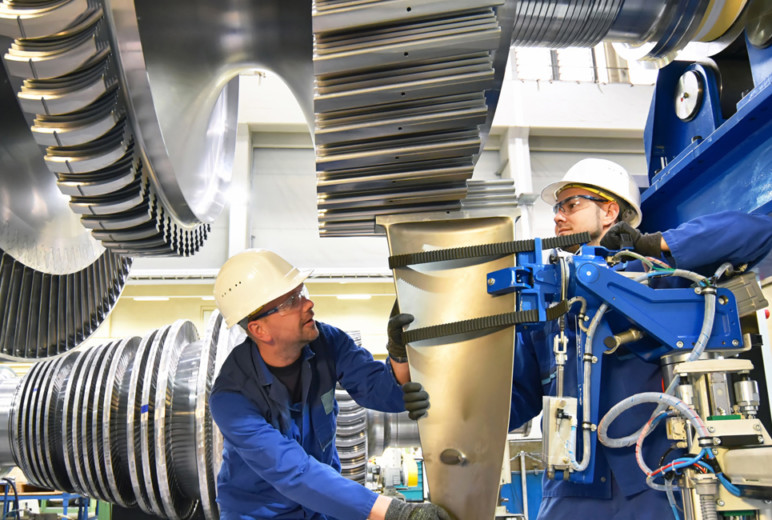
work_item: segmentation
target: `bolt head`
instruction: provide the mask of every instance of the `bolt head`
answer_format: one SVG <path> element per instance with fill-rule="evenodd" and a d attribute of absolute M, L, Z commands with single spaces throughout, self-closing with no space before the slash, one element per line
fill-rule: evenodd
<path fill-rule="evenodd" d="M 495 279 L 493 278 L 488 278 L 487 280 L 487 284 L 490 286 L 494 285 L 495 283 Z"/>
<path fill-rule="evenodd" d="M 683 341 L 677 341 L 676 346 L 679 348 L 683 348 L 684 346 L 684 345 Z"/>

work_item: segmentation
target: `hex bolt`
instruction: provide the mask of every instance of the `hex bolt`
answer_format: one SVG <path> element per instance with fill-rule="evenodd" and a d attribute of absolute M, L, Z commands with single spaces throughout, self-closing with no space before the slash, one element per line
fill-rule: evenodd
<path fill-rule="evenodd" d="M 683 341 L 677 341 L 676 346 L 679 348 L 683 348 L 684 346 L 684 345 Z"/>

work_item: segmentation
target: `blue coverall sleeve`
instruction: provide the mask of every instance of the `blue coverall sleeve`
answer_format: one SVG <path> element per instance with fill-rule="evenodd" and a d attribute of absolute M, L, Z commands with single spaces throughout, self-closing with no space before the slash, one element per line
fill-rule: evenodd
<path fill-rule="evenodd" d="M 346 334 L 341 332 L 330 339 L 336 352 L 336 367 L 338 379 L 342 385 L 357 403 L 364 407 L 385 412 L 397 413 L 404 411 L 403 393 L 392 372 L 386 363 L 374 360 L 369 351 L 360 347 Z"/>
<path fill-rule="evenodd" d="M 518 332 L 516 338 L 516 347 L 514 359 L 512 393 L 509 428 L 511 430 L 519 427 L 539 414 L 542 408 L 543 388 L 540 373 L 540 364 L 536 356 L 533 343 L 525 333 Z"/>
<path fill-rule="evenodd" d="M 342 520 L 362 520 L 367 518 L 378 495 L 363 486 L 344 477 L 329 465 L 320 462 L 308 455 L 298 443 L 285 437 L 265 420 L 257 408 L 245 397 L 237 393 L 223 392 L 212 395 L 210 399 L 211 413 L 223 436 L 253 470 L 283 495 L 306 508 Z"/>
<path fill-rule="evenodd" d="M 676 228 L 663 232 L 662 236 L 669 248 L 676 267 L 681 269 L 694 270 L 706 275 L 711 274 L 724 262 L 730 262 L 736 266 L 747 263 L 752 265 L 763 259 L 772 249 L 772 217 L 765 215 L 748 214 L 734 211 L 727 211 L 695 218 L 680 225 Z"/>

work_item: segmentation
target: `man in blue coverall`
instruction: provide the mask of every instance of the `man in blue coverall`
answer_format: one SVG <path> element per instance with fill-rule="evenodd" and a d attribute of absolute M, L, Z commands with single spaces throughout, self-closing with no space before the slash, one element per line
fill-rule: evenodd
<path fill-rule="evenodd" d="M 339 407 L 333 394 L 338 381 L 361 406 L 388 412 L 404 411 L 402 384 L 409 381 L 409 369 L 396 333 L 406 323 L 404 314 L 390 319 L 389 360 L 385 363 L 374 360 L 368 351 L 357 346 L 349 336 L 337 328 L 314 320 L 313 304 L 303 284 L 309 273 L 303 273 L 270 250 L 248 250 L 233 256 L 222 266 L 215 283 L 215 300 L 229 327 L 240 324 L 247 332 L 247 339 L 235 348 L 226 360 L 214 384 L 209 401 L 212 415 L 224 438 L 223 462 L 218 478 L 218 502 L 223 519 L 391 520 L 451 520 L 446 511 L 433 504 L 410 504 L 381 496 L 342 476 L 335 441 L 336 419 Z"/>
<path fill-rule="evenodd" d="M 761 260 L 772 248 L 772 217 L 729 212 L 700 217 L 662 233 L 642 234 L 635 229 L 641 220 L 639 191 L 624 169 L 613 162 L 600 159 L 585 159 L 572 167 L 561 181 L 547 186 L 542 193 L 542 199 L 553 206 L 556 235 L 587 232 L 591 235 L 590 245 L 600 245 L 610 249 L 621 249 L 623 234 L 632 239 L 635 250 L 641 254 L 662 259 L 675 267 L 711 275 L 721 263 L 728 261 L 736 266 Z M 656 519 L 673 518 L 665 493 L 649 489 L 635 459 L 634 448 L 607 448 L 599 443 L 596 455 L 595 472 L 592 485 L 544 479 L 539 519 L 579 518 Z M 513 379 L 510 430 L 519 426 L 541 413 L 543 396 L 556 395 L 555 364 L 552 338 L 559 331 L 555 321 L 525 328 L 518 333 Z M 602 369 L 599 411 L 601 417 L 615 404 L 628 396 L 642 392 L 662 392 L 662 377 L 659 365 L 620 350 L 617 354 L 605 357 Z M 648 420 L 651 408 L 640 406 L 628 411 L 612 425 L 608 434 L 616 439 L 634 432 Z M 671 448 L 661 427 L 647 438 L 645 456 L 650 467 L 659 467 L 658 458 Z M 576 366 L 575 314 L 569 314 L 565 322 L 569 340 L 566 367 Z M 576 370 L 565 369 L 564 395 L 577 396 Z"/>

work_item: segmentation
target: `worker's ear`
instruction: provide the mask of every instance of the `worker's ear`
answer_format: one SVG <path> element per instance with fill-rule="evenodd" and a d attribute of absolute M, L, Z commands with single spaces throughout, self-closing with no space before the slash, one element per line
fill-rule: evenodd
<path fill-rule="evenodd" d="M 616 201 L 611 201 L 605 205 L 605 209 L 602 213 L 602 223 L 604 227 L 613 225 L 617 220 L 620 213 L 620 207 Z"/>
<path fill-rule="evenodd" d="M 262 341 L 266 341 L 266 339 L 270 337 L 267 328 L 261 320 L 253 320 L 248 323 L 247 328 L 247 332 L 255 339 Z"/>

